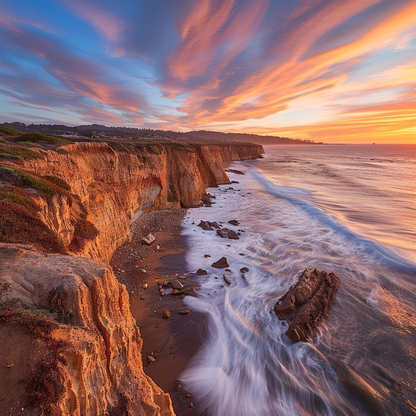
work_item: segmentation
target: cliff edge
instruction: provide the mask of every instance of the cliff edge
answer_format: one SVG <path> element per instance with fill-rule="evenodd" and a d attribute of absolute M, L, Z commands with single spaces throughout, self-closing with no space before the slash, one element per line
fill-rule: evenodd
<path fill-rule="evenodd" d="M 260 157 L 263 150 L 261 146 L 248 144 L 186 145 L 178 143 L 90 143 L 69 144 L 52 150 L 38 150 L 40 156 L 0 162 L 0 347 L 2 351 L 0 366 L 0 407 L 10 415 L 138 415 L 174 416 L 170 398 L 143 372 L 141 352 L 142 346 L 139 330 L 130 312 L 129 297 L 125 287 L 118 282 L 107 263 L 114 251 L 130 237 L 129 225 L 144 211 L 199 206 L 206 187 L 229 182 L 223 167 L 225 162 Z"/>

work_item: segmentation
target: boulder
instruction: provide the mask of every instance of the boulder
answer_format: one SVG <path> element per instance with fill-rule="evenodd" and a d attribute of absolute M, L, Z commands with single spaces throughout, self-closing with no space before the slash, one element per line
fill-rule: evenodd
<path fill-rule="evenodd" d="M 314 330 L 324 319 L 328 318 L 330 309 L 336 298 L 336 293 L 340 285 L 338 277 L 333 273 L 329 273 L 315 269 L 306 269 L 302 273 L 298 281 L 294 287 L 291 287 L 287 293 L 279 299 L 274 308 L 276 315 L 282 320 L 291 321 L 286 334 L 293 343 L 298 341 L 309 342 L 313 340 L 314 334 Z"/>
<path fill-rule="evenodd" d="M 234 169 L 225 169 L 226 172 L 229 172 L 241 175 L 245 175 L 245 173 L 241 171 Z"/>
<path fill-rule="evenodd" d="M 218 269 L 229 267 L 229 264 L 226 257 L 222 257 L 222 258 L 218 260 L 219 261 L 213 263 L 211 266 L 215 268 L 220 268 Z"/>
<path fill-rule="evenodd" d="M 216 232 L 218 236 L 220 236 L 222 238 L 227 238 L 228 236 L 228 235 L 225 231 L 221 230 L 217 230 Z"/>
<path fill-rule="evenodd" d="M 207 221 L 208 224 L 212 227 L 218 229 L 220 228 L 219 224 L 215 221 L 211 222 L 212 221 Z"/>
<path fill-rule="evenodd" d="M 183 288 L 183 284 L 179 281 L 177 279 L 171 280 L 173 281 L 168 282 L 167 287 L 170 287 L 174 289 L 179 290 Z"/>
<path fill-rule="evenodd" d="M 206 270 L 199 268 L 196 273 L 198 275 L 207 275 L 208 273 Z"/>
<path fill-rule="evenodd" d="M 240 269 L 240 272 L 244 274 L 245 273 L 249 272 L 249 269 L 246 267 L 244 267 Z"/>
<path fill-rule="evenodd" d="M 239 225 L 239 222 L 236 220 L 231 220 L 227 222 L 232 225 L 237 226 Z"/>
<path fill-rule="evenodd" d="M 207 221 L 201 220 L 199 224 L 197 225 L 200 227 L 204 230 L 213 230 L 213 229 L 209 224 Z"/>
<path fill-rule="evenodd" d="M 227 234 L 228 238 L 231 239 L 239 239 L 239 238 L 238 234 L 234 231 L 233 230 L 229 230 Z"/>
<path fill-rule="evenodd" d="M 142 241 L 148 245 L 152 244 L 156 239 L 154 235 L 150 233 L 149 234 L 142 238 Z"/>
<path fill-rule="evenodd" d="M 165 309 L 162 314 L 162 317 L 166 319 L 170 318 L 172 314 L 171 310 L 169 309 Z"/>

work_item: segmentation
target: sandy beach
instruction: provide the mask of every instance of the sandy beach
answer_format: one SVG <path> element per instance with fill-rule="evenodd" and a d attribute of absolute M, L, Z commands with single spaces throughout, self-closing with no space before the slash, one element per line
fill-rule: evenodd
<path fill-rule="evenodd" d="M 190 295 L 197 286 L 197 275 L 186 269 L 185 255 L 188 248 L 187 238 L 181 235 L 181 223 L 187 210 L 179 210 L 145 212 L 132 226 L 132 239 L 115 252 L 110 263 L 119 281 L 125 285 L 130 295 L 131 311 L 139 326 L 143 342 L 143 363 L 145 371 L 163 390 L 170 393 L 175 411 L 177 415 L 198 415 L 198 407 L 193 400 L 192 392 L 187 390 L 178 379 L 192 357 L 198 350 L 204 339 L 206 328 L 203 315 L 185 308 L 182 301 L 184 294 L 171 294 L 161 295 L 160 290 L 164 283 L 174 280 L 179 281 Z M 141 238 L 151 232 L 157 239 L 150 245 L 144 244 Z M 171 314 L 169 318 L 162 317 L 165 310 L 170 310 Z"/>

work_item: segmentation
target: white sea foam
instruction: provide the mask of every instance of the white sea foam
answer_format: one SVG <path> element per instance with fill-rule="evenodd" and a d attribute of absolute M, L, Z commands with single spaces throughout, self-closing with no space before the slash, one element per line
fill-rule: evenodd
<path fill-rule="evenodd" d="M 415 289 L 415 281 L 409 283 L 409 276 L 416 275 L 416 266 L 380 244 L 360 236 L 314 204 L 309 190 L 278 186 L 246 164 L 239 163 L 237 169 L 246 171 L 245 176 L 230 173 L 230 178 L 241 183 L 221 186 L 208 191 L 216 197 L 214 206 L 189 211 L 184 224 L 184 232 L 189 238 L 191 248 L 187 255 L 188 268 L 193 271 L 203 267 L 209 274 L 199 278 L 201 285 L 197 298 L 184 298 L 188 307 L 206 314 L 209 324 L 209 338 L 181 377 L 188 388 L 197 399 L 197 405 L 211 416 L 297 415 L 349 415 L 382 414 L 373 409 L 372 399 L 357 399 L 347 391 L 339 379 L 341 373 L 352 377 L 357 389 L 367 390 L 351 374 L 358 371 L 356 360 L 366 342 L 372 342 L 374 330 L 387 314 L 386 309 L 379 307 L 375 299 L 376 289 L 382 285 L 390 285 L 392 293 L 410 285 Z M 278 319 L 272 310 L 275 303 L 297 279 L 298 274 L 308 266 L 335 272 L 341 279 L 341 288 L 329 320 L 318 331 L 318 337 L 314 344 L 299 343 L 292 346 L 284 335 L 288 324 Z M 217 221 L 229 229 L 242 230 L 239 240 L 222 239 L 213 231 L 204 231 L 197 225 L 200 220 Z M 223 278 L 224 271 L 213 268 L 210 264 L 224 256 L 228 258 L 231 284 L 227 284 Z M 241 224 L 234 227 L 227 222 L 234 218 Z M 354 329 L 362 316 L 366 316 L 359 329 Z M 243 275 L 239 270 L 246 266 L 250 271 Z"/>

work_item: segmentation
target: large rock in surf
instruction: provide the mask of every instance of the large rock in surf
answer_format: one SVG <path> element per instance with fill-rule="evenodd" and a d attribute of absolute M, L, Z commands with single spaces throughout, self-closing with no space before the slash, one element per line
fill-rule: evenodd
<path fill-rule="evenodd" d="M 336 293 L 340 285 L 338 277 L 333 273 L 329 273 L 315 269 L 304 270 L 295 286 L 291 288 L 284 296 L 279 299 L 274 308 L 276 315 L 282 320 L 292 321 L 286 333 L 289 339 L 293 342 L 301 341 L 306 342 L 312 341 L 314 334 L 314 329 L 325 319 L 329 316 L 330 309 L 336 298 Z"/>

